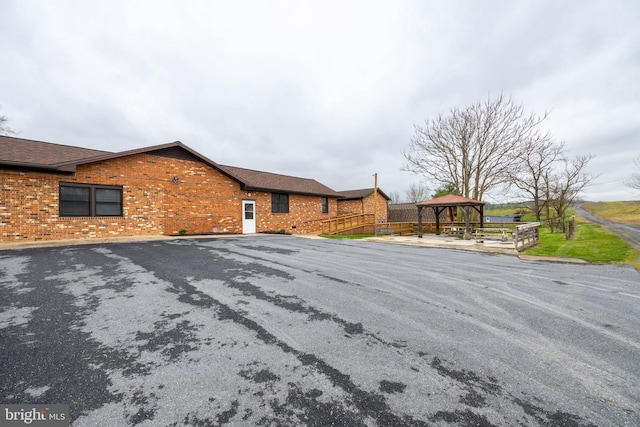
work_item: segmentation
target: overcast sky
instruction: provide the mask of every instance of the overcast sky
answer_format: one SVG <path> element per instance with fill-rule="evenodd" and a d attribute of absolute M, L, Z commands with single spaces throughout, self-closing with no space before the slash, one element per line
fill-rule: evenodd
<path fill-rule="evenodd" d="M 565 141 L 572 154 L 594 153 L 589 172 L 602 175 L 584 194 L 587 200 L 638 200 L 640 195 L 622 184 L 634 171 L 633 158 L 640 155 L 640 1 L 370 1 L 128 1 L 0 0 L 0 106 L 18 137 L 118 152 L 178 140 L 218 163 L 314 179 L 338 191 L 372 187 L 376 171 L 381 189 L 404 196 L 411 183 L 421 183 L 421 177 L 401 170 L 414 125 L 457 106 L 465 106 L 503 92 L 525 105 L 527 112 L 552 111 L 544 126 L 558 141 Z M 501 201 L 507 197 L 496 195 L 486 201 Z"/>

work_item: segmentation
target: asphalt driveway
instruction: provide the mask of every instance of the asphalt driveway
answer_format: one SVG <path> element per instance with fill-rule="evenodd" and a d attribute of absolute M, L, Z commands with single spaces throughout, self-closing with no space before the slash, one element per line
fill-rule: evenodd
<path fill-rule="evenodd" d="M 640 274 L 631 267 L 558 264 L 520 260 L 516 257 L 359 241 L 312 240 L 288 236 L 241 236 L 0 251 L 0 402 L 5 403 L 69 403 L 73 426 L 342 425 L 523 426 L 639 426 L 640 417 Z"/>

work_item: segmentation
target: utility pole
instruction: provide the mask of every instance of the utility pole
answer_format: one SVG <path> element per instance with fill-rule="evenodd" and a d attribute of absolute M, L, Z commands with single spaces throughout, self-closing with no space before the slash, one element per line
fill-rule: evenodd
<path fill-rule="evenodd" d="M 377 236 L 377 186 L 378 186 L 377 182 L 378 174 L 374 172 L 374 195 L 373 199 L 374 205 L 374 235 Z"/>

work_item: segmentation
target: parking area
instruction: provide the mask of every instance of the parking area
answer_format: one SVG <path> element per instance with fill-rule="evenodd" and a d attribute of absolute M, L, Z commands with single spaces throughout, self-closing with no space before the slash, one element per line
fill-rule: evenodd
<path fill-rule="evenodd" d="M 640 417 L 640 274 L 631 267 L 564 264 L 522 260 L 512 256 L 360 241 L 306 239 L 292 236 L 259 235 L 22 249 L 0 251 L 0 399 L 3 403 L 69 403 L 73 426 L 341 425 L 476 426 L 546 425 L 553 426 L 638 426 Z"/>

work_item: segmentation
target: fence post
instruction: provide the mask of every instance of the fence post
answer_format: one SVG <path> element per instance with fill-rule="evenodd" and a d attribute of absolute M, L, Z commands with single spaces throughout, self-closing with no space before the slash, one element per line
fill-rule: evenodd
<path fill-rule="evenodd" d="M 538 244 L 540 223 L 536 221 L 535 223 L 531 223 L 520 226 L 516 226 L 514 229 L 514 241 L 516 252 Z M 520 241 L 522 241 L 522 247 L 520 250 Z"/>

